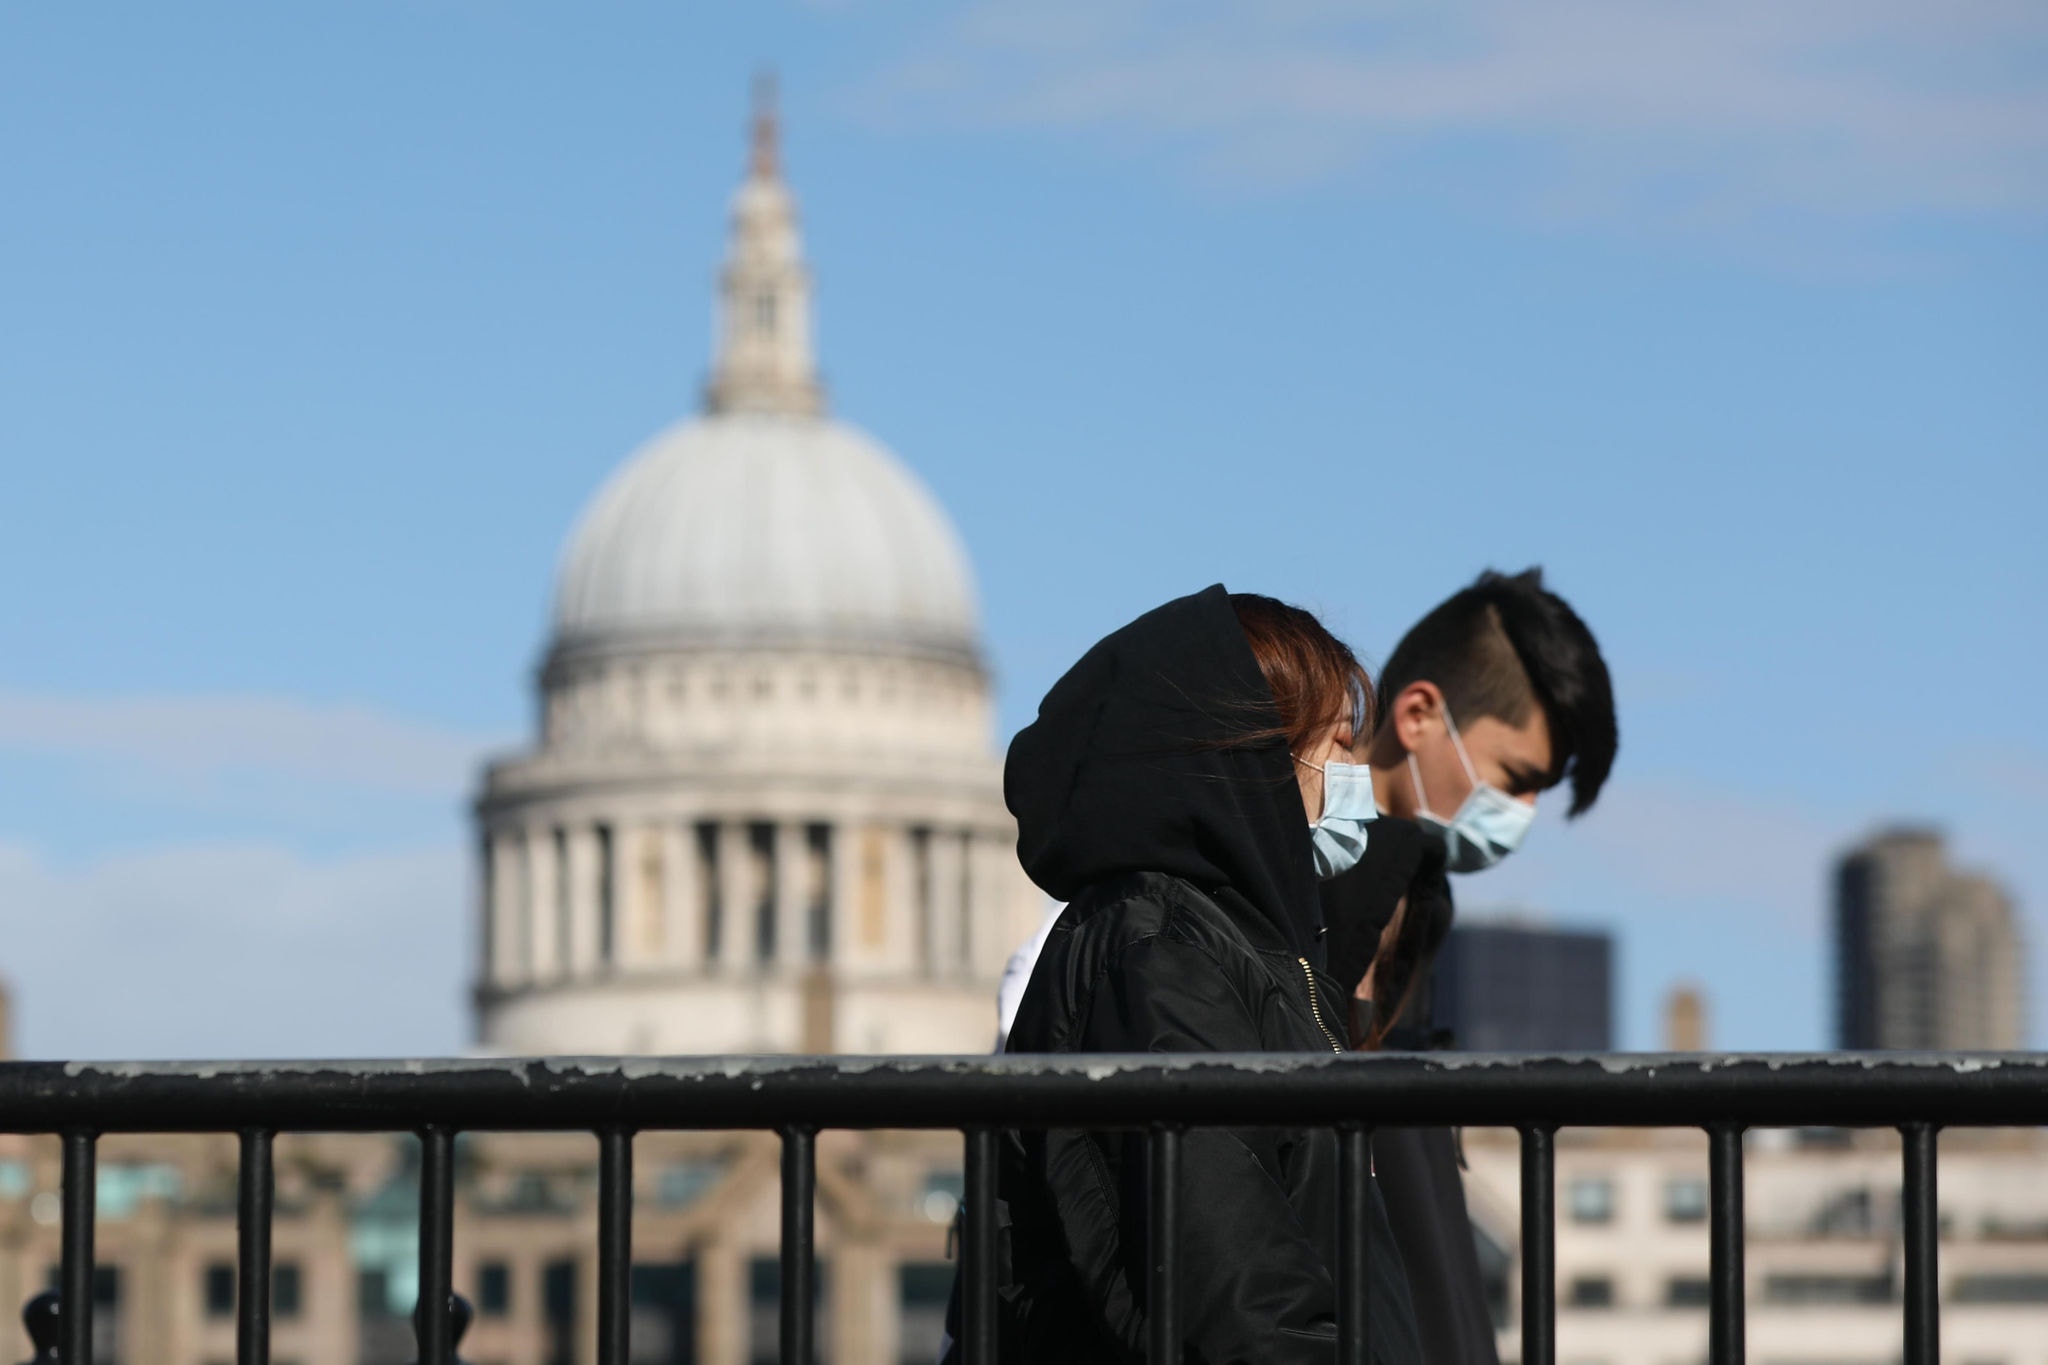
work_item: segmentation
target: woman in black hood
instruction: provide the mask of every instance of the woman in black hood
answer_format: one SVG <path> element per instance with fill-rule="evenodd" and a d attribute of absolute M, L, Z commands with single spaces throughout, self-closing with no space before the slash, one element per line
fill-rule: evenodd
<path fill-rule="evenodd" d="M 1321 817 L 1325 761 L 1349 759 L 1349 742 L 1369 723 L 1370 684 L 1350 652 L 1307 613 L 1266 598 L 1229 594 L 1219 585 L 1155 609 L 1098 643 L 1055 685 L 1009 752 L 1004 781 L 1024 867 L 1043 890 L 1067 903 L 1035 967 L 1008 1043 L 1009 1052 L 1343 1051 L 1348 1001 L 1322 978 L 1323 940 L 1311 822 Z M 1214 1364 L 1332 1362 L 1336 1348 L 1337 1146 L 1330 1130 L 1192 1130 L 1184 1137 L 1179 1268 L 1186 1359 Z M 1143 1358 L 1147 1318 L 1143 1137 L 1131 1134 L 1056 1131 L 1007 1133 L 997 1178 L 1010 1229 L 998 1324 L 1004 1362 L 1126 1362 Z M 1419 1361 L 1404 1277 L 1376 1189 L 1372 1193 L 1371 1350 L 1382 1365 Z"/>

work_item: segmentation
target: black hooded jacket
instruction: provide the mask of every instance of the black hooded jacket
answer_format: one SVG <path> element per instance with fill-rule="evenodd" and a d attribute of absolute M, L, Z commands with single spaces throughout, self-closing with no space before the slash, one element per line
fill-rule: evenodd
<path fill-rule="evenodd" d="M 1278 723 L 1275 705 L 1221 585 L 1152 611 L 1098 643 L 1055 686 L 1009 751 L 1005 785 L 1024 867 L 1047 893 L 1069 902 L 1040 955 L 1007 1045 L 1010 1052 L 1343 1051 L 1344 999 L 1322 980 L 1321 920 L 1308 827 L 1285 741 L 1245 739 Z M 1330 1130 L 1192 1130 L 1184 1138 L 1178 1262 L 1186 1359 L 1218 1365 L 1332 1362 L 1336 1349 L 1337 1146 Z M 997 1178 L 1009 1225 L 1000 1332 L 1004 1362 L 1124 1362 L 1142 1359 L 1146 1338 L 1145 1174 L 1141 1136 L 1070 1131 L 1007 1133 Z M 1387 1365 L 1420 1361 L 1403 1272 L 1375 1189 L 1370 1291 L 1373 1359 Z"/>
<path fill-rule="evenodd" d="M 1462 1181 L 1456 1135 L 1446 1127 L 1380 1127 L 1373 1134 L 1374 1165 L 1409 1285 L 1418 1336 L 1429 1365 L 1498 1365 L 1497 1347 Z M 1455 913 L 1440 840 L 1411 821 L 1384 817 L 1373 824 L 1365 855 L 1357 867 L 1320 886 L 1328 928 L 1329 976 L 1346 994 L 1355 990 L 1377 953 L 1380 936 L 1402 899 L 1409 901 L 1409 918 L 1397 951 L 1376 982 L 1391 1000 L 1401 1000 L 1410 981 L 1420 977 L 1401 1022 L 1386 1035 L 1387 1048 L 1418 1051 L 1441 1045 L 1431 1026 L 1428 971 Z"/>

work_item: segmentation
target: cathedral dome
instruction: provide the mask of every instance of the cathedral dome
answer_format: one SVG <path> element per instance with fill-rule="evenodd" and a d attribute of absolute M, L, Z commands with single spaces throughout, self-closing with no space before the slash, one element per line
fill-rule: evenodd
<path fill-rule="evenodd" d="M 556 655 L 615 649 L 693 647 L 838 648 L 945 658 L 979 668 L 976 612 L 966 553 L 942 509 L 910 471 L 871 438 L 827 417 L 813 355 L 810 293 L 793 198 L 781 178 L 772 106 L 757 111 L 749 175 L 732 201 L 732 238 L 719 289 L 718 349 L 705 390 L 705 414 L 660 433 L 612 478 L 586 510 L 566 549 L 558 584 L 554 627 Z"/>
<path fill-rule="evenodd" d="M 974 593 L 966 554 L 944 511 L 910 471 L 878 443 L 850 426 L 797 411 L 722 411 L 679 424 L 656 436 L 609 481 L 585 511 L 567 546 L 559 577 L 554 626 L 558 649 L 633 643 L 815 645 L 972 657 L 978 653 Z"/>

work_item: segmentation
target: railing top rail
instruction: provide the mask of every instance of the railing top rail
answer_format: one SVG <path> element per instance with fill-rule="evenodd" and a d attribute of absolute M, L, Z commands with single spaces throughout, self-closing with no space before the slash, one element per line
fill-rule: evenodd
<path fill-rule="evenodd" d="M 1489 1054 L 1440 1052 L 1419 1054 L 1248 1054 L 484 1058 L 389 1061 L 0 1063 L 0 1132 L 220 1131 L 256 1127 L 298 1131 L 736 1129 L 799 1124 L 828 1128 L 1123 1127 L 1162 1123 L 1224 1126 L 1362 1123 L 1555 1124 L 1611 1126 L 2048 1125 L 2048 1053 Z"/>

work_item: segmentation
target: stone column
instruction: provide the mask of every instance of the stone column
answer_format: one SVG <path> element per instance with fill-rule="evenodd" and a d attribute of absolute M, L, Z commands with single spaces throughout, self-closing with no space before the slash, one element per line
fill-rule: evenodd
<path fill-rule="evenodd" d="M 488 941 L 489 953 L 483 970 L 489 984 L 500 987 L 519 984 L 525 947 L 521 910 L 522 896 L 523 849 L 518 831 L 500 830 L 489 835 L 487 855 L 491 869 L 488 885 L 488 899 L 483 911 L 489 921 Z"/>
<path fill-rule="evenodd" d="M 857 845 L 863 836 L 862 827 L 851 823 L 833 822 L 829 838 L 830 856 L 828 871 L 833 924 L 831 965 L 836 971 L 854 963 L 864 963 L 875 955 L 875 946 L 865 939 L 858 898 L 860 894 L 860 851 Z"/>
<path fill-rule="evenodd" d="M 918 975 L 924 972 L 928 961 L 922 914 L 917 904 L 921 874 L 918 864 L 917 844 L 907 827 L 898 825 L 882 826 L 888 880 L 887 915 L 890 966 L 905 975 Z"/>
<path fill-rule="evenodd" d="M 840 1240 L 833 1250 L 829 1302 L 828 1332 L 829 1358 L 836 1365 L 894 1365 L 900 1358 L 900 1336 L 892 1261 L 879 1244 L 865 1238 Z"/>
<path fill-rule="evenodd" d="M 618 866 L 622 885 L 615 889 L 622 894 L 617 953 L 618 965 L 627 969 L 643 967 L 659 961 L 667 951 L 667 884 L 673 872 L 662 826 L 653 824 L 623 826 L 615 838 L 622 840 L 622 856 Z"/>
<path fill-rule="evenodd" d="M 118 1358 L 126 1365 L 173 1365 L 176 1343 L 164 1329 L 174 1288 L 169 1270 L 174 1233 L 171 1223 L 173 1215 L 160 1197 L 150 1197 L 139 1204 L 130 1227 L 132 1253 L 121 1268 L 122 1275 Z"/>
<path fill-rule="evenodd" d="M 1014 852 L 1001 838 L 979 830 L 973 837 L 974 874 L 972 879 L 974 902 L 965 916 L 971 937 L 970 970 L 978 977 L 997 978 L 1018 943 L 1008 942 L 1009 918 L 1004 900 L 1006 885 L 1006 861 L 1014 859 Z"/>
<path fill-rule="evenodd" d="M 744 971 L 751 960 L 754 947 L 750 880 L 746 864 L 750 856 L 744 826 L 737 822 L 722 819 L 717 825 L 718 868 L 722 930 L 717 966 L 728 971 Z"/>
<path fill-rule="evenodd" d="M 962 847 L 959 831 L 952 829 L 934 829 L 930 837 L 931 915 L 931 940 L 928 948 L 930 974 L 941 978 L 959 976 L 961 913 L 959 896 L 962 870 Z"/>
<path fill-rule="evenodd" d="M 667 870 L 666 903 L 663 908 L 666 924 L 662 962 L 689 969 L 702 966 L 704 954 L 704 915 L 706 889 L 702 882 L 694 823 L 669 823 L 660 830 Z"/>
<path fill-rule="evenodd" d="M 599 1284 L 597 1257 L 593 1252 L 581 1252 L 575 1258 L 576 1331 L 573 1358 L 577 1365 L 596 1365 L 596 1320 Z M 586 1247 L 595 1247 L 597 1229 L 595 1216 L 579 1219 L 579 1245 Z"/>
<path fill-rule="evenodd" d="M 556 899 L 560 875 L 556 864 L 557 850 L 554 828 L 532 824 L 527 830 L 527 886 L 528 896 L 527 935 L 528 974 L 533 981 L 545 981 L 558 977 L 565 971 L 560 952 L 561 936 L 559 926 L 561 911 Z"/>
<path fill-rule="evenodd" d="M 567 849 L 568 855 L 569 960 L 566 974 L 573 978 L 585 978 L 595 973 L 599 959 L 599 930 L 596 900 L 596 841 L 594 829 L 586 824 L 569 825 Z"/>
<path fill-rule="evenodd" d="M 698 1362 L 702 1365 L 746 1365 L 748 1357 L 748 1313 L 746 1259 L 743 1249 L 732 1237 L 731 1229 L 723 1229 L 718 1240 L 705 1244 L 697 1253 Z"/>

